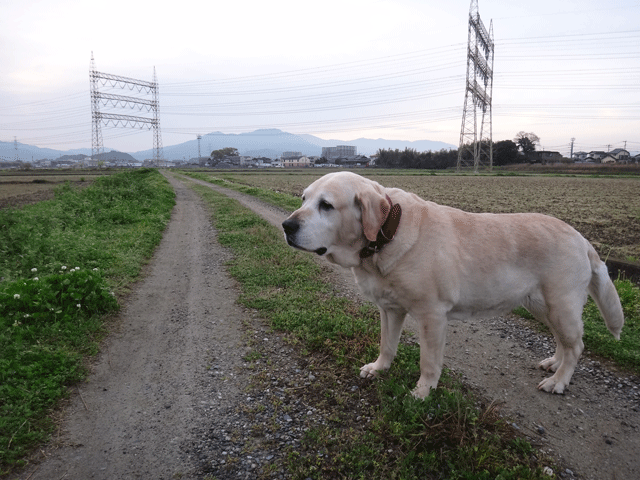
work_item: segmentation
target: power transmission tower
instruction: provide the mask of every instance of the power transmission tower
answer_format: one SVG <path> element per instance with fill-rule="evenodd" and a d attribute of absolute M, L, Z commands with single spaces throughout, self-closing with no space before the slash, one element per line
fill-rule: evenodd
<path fill-rule="evenodd" d="M 154 130 L 154 135 L 153 139 L 154 145 L 154 163 L 158 166 L 163 157 L 163 148 L 161 136 L 159 114 L 159 91 L 155 67 L 154 65 L 153 84 L 152 90 L 153 92 L 153 121 L 152 125 Z"/>
<path fill-rule="evenodd" d="M 103 145 L 101 129 L 101 125 L 108 126 L 153 129 L 153 162 L 157 167 L 163 158 L 163 150 L 160 130 L 158 84 L 155 69 L 152 82 L 134 79 L 100 72 L 96 71 L 94 58 L 92 52 L 90 74 L 92 111 L 92 158 L 103 152 Z M 129 108 L 147 112 L 152 114 L 152 118 L 146 117 L 100 112 L 100 106 L 108 106 L 114 108 Z M 100 91 L 99 86 L 108 86 L 112 88 L 128 89 L 144 96 L 140 97 L 117 95 Z"/>
<path fill-rule="evenodd" d="M 480 18 L 477 0 L 471 0 L 469 16 L 467 67 L 465 94 L 457 164 L 458 172 L 463 168 L 472 166 L 476 174 L 481 166 L 487 166 L 491 171 L 493 162 L 492 121 L 492 96 L 494 51 L 493 28 L 491 20 L 488 32 Z"/>
<path fill-rule="evenodd" d="M 91 98 L 92 120 L 92 159 L 96 159 L 103 151 L 103 147 L 101 127 L 100 104 L 100 95 L 98 91 L 98 83 L 99 73 L 96 71 L 94 58 L 92 52 L 90 68 L 90 86 Z"/>

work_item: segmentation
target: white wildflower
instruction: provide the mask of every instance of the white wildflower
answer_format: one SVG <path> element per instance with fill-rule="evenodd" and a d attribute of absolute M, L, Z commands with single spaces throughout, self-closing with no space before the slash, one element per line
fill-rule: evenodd
<path fill-rule="evenodd" d="M 66 266 L 62 266 L 61 269 L 61 270 L 65 270 L 68 268 Z"/>
<path fill-rule="evenodd" d="M 33 268 L 32 267 L 31 272 L 35 272 L 33 273 L 37 272 L 37 268 Z"/>
<path fill-rule="evenodd" d="M 14 327 L 18 327 L 17 326 L 21 325 L 21 322 L 19 322 L 16 320 L 13 325 Z"/>
<path fill-rule="evenodd" d="M 14 299 L 20 299 L 20 295 L 18 294 L 14 294 Z"/>
<path fill-rule="evenodd" d="M 77 308 L 81 308 L 81 304 L 77 304 L 77 306 L 76 304 Z"/>
<path fill-rule="evenodd" d="M 93 271 L 97 271 L 96 272 L 100 270 L 98 269 L 97 267 L 93 269 Z"/>
<path fill-rule="evenodd" d="M 32 280 L 37 281 L 40 279 L 38 277 L 33 277 L 35 278 Z"/>
<path fill-rule="evenodd" d="M 26 314 L 22 317 L 24 318 L 28 318 L 31 316 L 28 314 Z"/>

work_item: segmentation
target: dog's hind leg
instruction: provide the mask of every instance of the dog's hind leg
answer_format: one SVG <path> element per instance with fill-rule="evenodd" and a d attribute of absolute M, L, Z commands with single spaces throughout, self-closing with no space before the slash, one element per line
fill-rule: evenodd
<path fill-rule="evenodd" d="M 395 356 L 407 311 L 399 307 L 393 308 L 387 308 L 379 307 L 381 322 L 381 328 L 380 351 L 379 356 L 375 362 L 365 365 L 361 368 L 360 376 L 364 378 L 367 377 L 375 377 L 379 371 L 388 370 Z"/>
<path fill-rule="evenodd" d="M 555 369 L 555 374 L 545 379 L 538 385 L 538 389 L 548 392 L 561 394 L 569 383 L 584 347 L 582 339 L 583 332 L 582 313 L 584 299 L 574 294 L 574 298 L 566 297 L 562 299 L 567 303 L 549 307 L 549 323 L 557 345 L 556 355 L 542 362 L 541 366 L 547 362 L 550 369 Z"/>
<path fill-rule="evenodd" d="M 549 309 L 547 306 L 541 293 L 537 293 L 525 298 L 522 304 L 538 321 L 550 328 L 551 331 L 555 339 L 557 336 L 554 327 L 551 323 L 549 317 Z M 564 353 L 563 344 L 556 341 L 556 350 L 554 355 L 541 361 L 538 365 L 539 368 L 549 371 L 556 372 L 562 361 Z"/>

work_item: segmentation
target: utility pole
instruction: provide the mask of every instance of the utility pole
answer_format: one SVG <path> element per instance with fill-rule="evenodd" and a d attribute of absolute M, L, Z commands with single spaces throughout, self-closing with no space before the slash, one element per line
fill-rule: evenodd
<path fill-rule="evenodd" d="M 199 134 L 197 135 L 198 147 L 198 159 L 202 158 L 201 157 L 201 150 L 200 146 L 201 144 L 201 140 L 202 136 Z"/>
<path fill-rule="evenodd" d="M 18 147 L 17 138 L 18 137 L 14 136 L 14 140 L 15 158 L 16 163 L 19 159 L 18 152 Z"/>
<path fill-rule="evenodd" d="M 575 137 L 573 138 L 571 138 L 571 150 L 570 159 L 573 159 L 573 153 L 574 147 Z"/>

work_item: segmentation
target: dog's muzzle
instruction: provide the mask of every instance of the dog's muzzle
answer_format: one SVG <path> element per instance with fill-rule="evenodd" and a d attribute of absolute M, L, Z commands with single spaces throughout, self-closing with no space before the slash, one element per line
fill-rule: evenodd
<path fill-rule="evenodd" d="M 295 236 L 299 229 L 300 225 L 297 220 L 289 218 L 282 223 L 283 230 L 284 230 L 286 239 L 288 244 L 293 247 L 298 249 L 308 251 L 308 250 L 298 245 L 295 240 Z M 327 250 L 325 247 L 322 247 L 312 251 L 321 256 L 325 254 Z"/>

